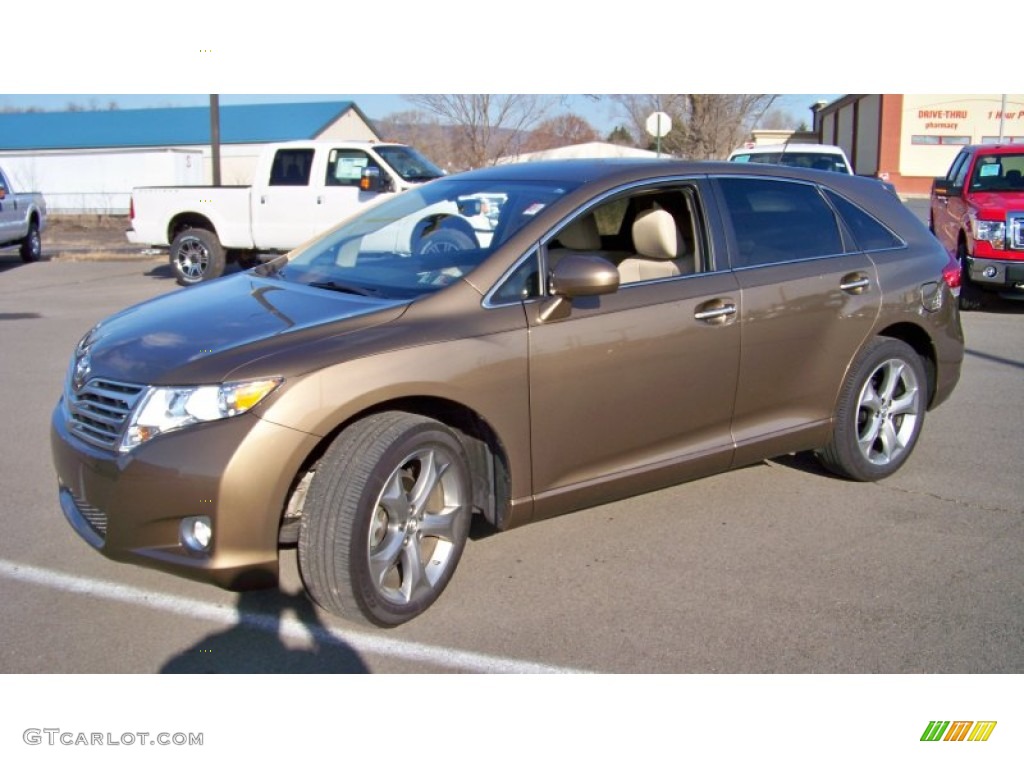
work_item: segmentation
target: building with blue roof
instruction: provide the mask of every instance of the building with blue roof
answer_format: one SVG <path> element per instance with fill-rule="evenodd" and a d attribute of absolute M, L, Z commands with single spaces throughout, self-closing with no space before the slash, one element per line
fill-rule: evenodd
<path fill-rule="evenodd" d="M 212 183 L 211 122 L 208 106 L 120 110 L 7 113 L 0 114 L 0 162 L 18 190 L 43 192 L 50 212 L 127 213 L 132 187 Z M 231 105 L 219 107 L 222 184 L 250 185 L 256 161 L 265 143 L 308 139 L 381 140 L 373 124 L 353 101 Z"/>

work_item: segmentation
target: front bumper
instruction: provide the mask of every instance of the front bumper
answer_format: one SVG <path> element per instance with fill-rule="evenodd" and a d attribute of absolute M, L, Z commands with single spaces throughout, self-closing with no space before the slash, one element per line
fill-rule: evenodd
<path fill-rule="evenodd" d="M 1024 260 L 1014 260 L 977 257 L 967 257 L 968 279 L 977 286 L 1000 292 L 1015 293 L 1024 293 Z"/>
<path fill-rule="evenodd" d="M 69 523 L 84 540 L 109 559 L 146 566 L 237 591 L 275 585 L 278 577 L 278 530 L 294 474 L 318 442 L 314 436 L 276 425 L 248 414 L 163 435 L 127 454 L 116 454 L 85 443 L 66 429 L 66 413 L 61 401 L 54 410 L 51 422 L 51 447 L 58 478 L 60 504 Z M 181 519 L 200 515 L 210 517 L 214 536 L 208 553 L 198 554 L 184 546 L 180 537 Z"/>

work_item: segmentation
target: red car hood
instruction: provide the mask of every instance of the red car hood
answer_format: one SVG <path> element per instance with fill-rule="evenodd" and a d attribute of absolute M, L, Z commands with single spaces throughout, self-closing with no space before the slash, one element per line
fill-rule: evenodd
<path fill-rule="evenodd" d="M 1003 219 L 1008 212 L 1024 212 L 1024 190 L 1008 192 L 984 192 L 972 193 L 970 198 L 972 206 L 976 209 L 979 216 L 986 219 Z"/>

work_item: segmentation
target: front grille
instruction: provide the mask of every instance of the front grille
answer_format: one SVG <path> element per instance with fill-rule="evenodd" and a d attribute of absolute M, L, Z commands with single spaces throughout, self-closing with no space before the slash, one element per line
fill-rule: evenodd
<path fill-rule="evenodd" d="M 80 438 L 90 443 L 104 448 L 117 449 L 125 422 L 145 390 L 143 385 L 123 383 L 100 379 L 91 379 L 77 392 L 69 387 L 66 400 L 70 417 L 69 429 Z"/>
<path fill-rule="evenodd" d="M 1011 214 L 1008 218 L 1009 242 L 1012 249 L 1024 249 L 1024 214 Z"/>

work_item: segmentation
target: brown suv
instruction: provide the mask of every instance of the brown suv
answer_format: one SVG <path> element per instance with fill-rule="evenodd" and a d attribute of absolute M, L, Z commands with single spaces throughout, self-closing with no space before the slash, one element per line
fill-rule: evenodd
<path fill-rule="evenodd" d="M 964 342 L 954 295 L 959 269 L 917 218 L 874 180 L 783 167 L 655 161 L 541 163 L 503 166 L 441 179 L 388 200 L 284 257 L 237 275 L 165 296 L 119 313 L 91 329 L 76 347 L 52 422 L 52 443 L 62 509 L 78 533 L 104 555 L 241 590 L 276 582 L 279 547 L 297 544 L 302 577 L 313 598 L 329 612 L 386 626 L 405 622 L 430 606 L 453 575 L 475 513 L 500 530 L 799 450 L 816 452 L 827 469 L 865 482 L 887 477 L 907 461 L 928 410 L 948 398 L 959 377 Z"/>

